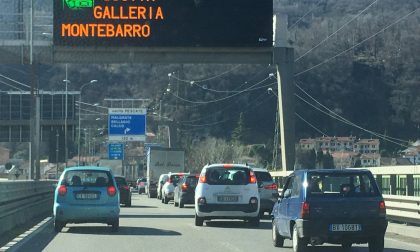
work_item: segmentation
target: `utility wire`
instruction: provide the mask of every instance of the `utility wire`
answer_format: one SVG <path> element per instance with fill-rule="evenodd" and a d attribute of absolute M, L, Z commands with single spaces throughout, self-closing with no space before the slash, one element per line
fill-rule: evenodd
<path fill-rule="evenodd" d="M 406 18 L 410 16 L 416 12 L 420 7 L 417 7 L 416 9 L 412 11 L 383 28 L 379 31 L 365 39 L 358 43 L 339 53 L 327 59 L 320 63 L 309 68 L 294 75 L 296 77 L 301 75 L 318 67 L 338 57 L 360 45 L 371 39 L 393 26 L 397 24 Z"/>
<path fill-rule="evenodd" d="M 349 125 L 357 128 L 364 131 L 376 136 L 384 140 L 395 144 L 403 147 L 407 147 L 407 146 L 394 141 L 384 137 L 377 133 L 372 131 L 367 130 L 355 124 L 350 123 L 338 117 L 333 114 L 328 113 L 307 101 L 303 98 L 297 94 L 295 93 L 294 95 L 307 104 L 319 111 L 331 117 L 332 118 Z"/>
<path fill-rule="evenodd" d="M 218 124 L 229 121 L 235 118 L 232 117 L 230 118 L 229 118 L 219 121 L 213 123 L 205 124 L 192 125 L 184 124 L 185 125 L 191 127 L 203 127 L 210 126 Z M 244 113 L 248 112 L 253 109 L 258 107 L 267 101 L 271 99 L 271 97 L 267 98 L 269 99 L 264 99 L 262 100 L 251 108 L 249 108 L 246 110 L 239 111 L 239 113 Z M 249 103 L 247 107 L 250 107 L 250 105 Z"/>
<path fill-rule="evenodd" d="M 30 88 L 31 88 L 29 85 L 22 83 L 6 76 L 2 74 L 0 74 L 0 77 L 2 77 L 10 81 L 25 87 Z"/>
<path fill-rule="evenodd" d="M 25 91 L 17 87 L 12 85 L 0 80 L 0 84 L 1 83 L 8 86 L 16 89 L 20 91 Z"/>
<path fill-rule="evenodd" d="M 312 128 L 314 129 L 319 133 L 323 135 L 328 136 L 328 135 L 323 132 L 313 125 L 307 121 L 301 116 L 297 113 L 295 113 L 296 116 L 311 127 Z"/>
<path fill-rule="evenodd" d="M 312 9 L 311 9 L 307 12 L 301 17 L 291 26 L 290 25 L 289 30 L 293 29 L 295 25 L 296 25 L 304 18 L 309 14 L 315 9 L 317 8 L 319 4 L 322 0 L 319 0 L 313 7 Z"/>
<path fill-rule="evenodd" d="M 258 88 L 252 89 L 256 86 L 262 83 L 271 77 L 268 77 L 264 79 L 251 86 L 250 87 L 240 91 L 240 92 L 227 96 L 223 98 L 213 100 L 209 101 L 194 101 L 188 100 L 184 98 L 180 97 L 172 92 L 171 93 L 172 95 L 181 100 L 185 102 L 196 104 L 207 104 L 214 103 L 228 99 L 232 98 L 232 97 L 236 96 L 245 92 L 256 90 Z M 258 87 L 261 88 L 266 87 L 268 86 L 264 86 L 262 87 Z M 271 83 L 270 85 L 274 84 L 275 83 Z"/>
<path fill-rule="evenodd" d="M 333 114 L 337 117 L 349 124 L 354 126 L 361 127 L 352 122 L 336 113 L 321 103 L 304 90 L 301 86 L 298 85 L 298 83 L 295 83 L 296 87 L 302 91 L 307 96 L 329 112 Z M 386 138 L 387 138 L 404 143 L 407 143 L 408 141 L 396 138 L 390 137 L 376 132 L 372 132 L 374 133 Z M 364 130 L 369 132 L 370 134 L 372 131 L 365 129 Z"/>
<path fill-rule="evenodd" d="M 333 36 L 343 29 L 345 27 L 356 19 L 367 10 L 377 2 L 379 0 L 375 0 L 372 2 L 365 8 L 355 16 L 349 20 L 349 21 L 344 24 L 338 29 L 336 31 L 329 35 L 324 39 L 316 45 L 299 57 L 294 61 L 297 62 L 305 56 L 314 50 L 327 41 Z"/>
<path fill-rule="evenodd" d="M 213 117 L 215 113 L 220 113 L 227 110 L 235 105 L 236 104 L 231 103 L 230 105 L 224 107 L 223 109 L 216 111 L 211 112 L 211 114 L 209 114 L 203 117 L 197 119 L 186 121 L 179 121 L 183 124 L 186 123 L 190 123 L 200 121 L 209 118 Z M 262 93 L 262 94 L 254 99 L 252 99 L 256 101 L 259 100 L 263 95 L 264 97 L 264 93 Z"/>
<path fill-rule="evenodd" d="M 216 75 L 202 79 L 194 80 L 189 80 L 181 79 L 172 74 L 169 74 L 169 77 L 172 78 L 173 78 L 179 81 L 189 83 L 193 82 L 196 83 L 203 82 L 218 78 L 231 72 L 240 67 L 242 65 L 238 65 L 226 71 Z"/>

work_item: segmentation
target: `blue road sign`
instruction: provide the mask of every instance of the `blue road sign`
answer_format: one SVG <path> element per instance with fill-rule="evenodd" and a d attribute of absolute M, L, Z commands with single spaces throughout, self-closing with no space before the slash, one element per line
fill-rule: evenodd
<path fill-rule="evenodd" d="M 108 130 L 109 141 L 145 141 L 146 137 L 146 109 L 114 108 L 110 108 L 109 111 Z"/>
<path fill-rule="evenodd" d="M 124 158 L 124 144 L 118 143 L 110 143 L 108 146 L 108 155 L 110 160 L 123 160 Z"/>

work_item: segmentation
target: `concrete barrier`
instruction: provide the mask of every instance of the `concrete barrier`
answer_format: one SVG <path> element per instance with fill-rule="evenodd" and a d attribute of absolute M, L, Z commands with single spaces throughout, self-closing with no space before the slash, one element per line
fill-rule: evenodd
<path fill-rule="evenodd" d="M 54 185 L 56 181 L 0 181 L 0 235 L 14 228 L 27 222 L 36 217 L 48 216 L 52 212 L 53 200 Z"/>

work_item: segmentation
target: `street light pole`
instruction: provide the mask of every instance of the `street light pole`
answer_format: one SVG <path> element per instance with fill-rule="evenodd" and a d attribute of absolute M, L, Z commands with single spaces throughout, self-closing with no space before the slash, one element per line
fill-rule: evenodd
<path fill-rule="evenodd" d="M 89 84 L 92 84 L 97 82 L 97 80 L 91 80 L 91 81 L 82 85 L 80 89 L 79 99 L 78 116 L 78 152 L 78 166 L 80 166 L 80 162 L 81 154 L 80 156 L 81 146 L 81 112 L 82 92 L 83 88 Z"/>

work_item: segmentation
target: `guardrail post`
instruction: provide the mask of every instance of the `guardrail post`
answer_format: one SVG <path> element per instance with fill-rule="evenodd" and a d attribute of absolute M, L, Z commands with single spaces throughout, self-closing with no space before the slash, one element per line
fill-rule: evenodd
<path fill-rule="evenodd" d="M 407 174 L 406 177 L 407 181 L 406 188 L 406 195 L 409 196 L 414 196 L 414 178 L 413 174 Z"/>
<path fill-rule="evenodd" d="M 397 176 L 395 175 L 390 175 L 390 194 L 392 195 L 396 195 L 396 180 Z"/>
<path fill-rule="evenodd" d="M 376 175 L 375 178 L 379 189 L 382 194 L 382 175 Z"/>

